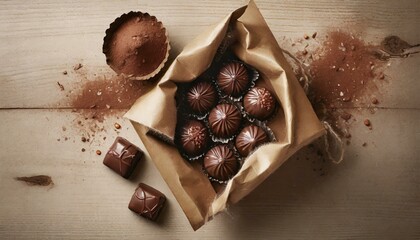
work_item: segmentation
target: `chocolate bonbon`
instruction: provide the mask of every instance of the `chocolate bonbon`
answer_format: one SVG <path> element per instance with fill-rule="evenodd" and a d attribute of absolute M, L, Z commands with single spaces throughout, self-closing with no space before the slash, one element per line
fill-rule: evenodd
<path fill-rule="evenodd" d="M 246 112 L 250 114 L 251 116 L 256 118 L 260 120 L 265 120 L 272 115 L 275 109 L 276 105 L 276 101 L 273 96 L 271 92 L 265 88 L 261 87 L 253 87 L 245 96 L 243 102 L 244 107 Z"/>
<path fill-rule="evenodd" d="M 217 98 L 217 93 L 212 84 L 208 82 L 199 82 L 191 87 L 188 91 L 187 94 L 187 101 L 190 107 L 194 112 L 199 113 L 203 113 L 207 112 L 216 104 Z"/>
<path fill-rule="evenodd" d="M 245 92 L 248 86 L 250 81 L 248 73 L 246 67 L 242 63 L 236 62 L 231 62 L 222 67 L 217 77 L 217 83 L 222 92 L 226 94 L 234 97 L 238 97 Z"/>
<path fill-rule="evenodd" d="M 242 129 L 240 133 L 237 136 L 235 140 L 235 144 L 236 148 L 240 154 L 241 156 L 245 157 L 249 155 L 255 148 L 264 143 L 269 142 L 269 138 L 266 132 L 261 127 L 254 125 L 249 125 Z"/>
<path fill-rule="evenodd" d="M 211 131 L 212 131 L 213 135 L 219 138 L 228 138 L 230 137 L 239 130 L 241 124 L 242 118 L 241 114 L 237 107 L 232 104 L 222 103 L 213 108 L 210 113 L 208 119 Z"/>
<path fill-rule="evenodd" d="M 194 120 L 189 120 L 181 127 L 180 132 L 180 143 L 184 152 L 190 157 L 195 157 L 200 155 L 204 153 L 207 148 L 210 139 L 208 130 L 206 126 L 200 121 Z"/>
<path fill-rule="evenodd" d="M 206 154 L 204 158 L 204 169 L 209 175 L 215 179 L 220 181 L 224 181 L 228 180 L 238 172 L 239 168 L 239 163 L 237 159 L 233 150 L 226 145 L 218 145 L 209 150 Z"/>
<path fill-rule="evenodd" d="M 121 137 L 117 137 L 106 154 L 102 163 L 125 178 L 129 178 L 131 174 L 135 168 L 139 160 L 144 156 L 144 152 L 140 149 L 127 140 Z"/>
<path fill-rule="evenodd" d="M 147 185 L 143 183 L 140 183 L 132 197 L 128 207 L 130 210 L 144 217 L 153 221 L 156 221 L 166 201 L 165 195 L 160 192 L 152 187 Z"/>

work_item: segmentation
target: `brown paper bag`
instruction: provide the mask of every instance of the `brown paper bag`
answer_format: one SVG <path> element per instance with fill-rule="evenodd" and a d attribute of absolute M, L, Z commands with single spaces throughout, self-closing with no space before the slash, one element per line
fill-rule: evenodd
<path fill-rule="evenodd" d="M 314 112 L 307 98 L 293 73 L 273 35 L 255 4 L 252 0 L 247 6 L 238 9 L 200 35 L 188 45 L 184 49 L 174 61 L 166 73 L 154 88 L 137 100 L 125 116 L 131 120 L 133 125 L 158 169 L 179 203 L 195 231 L 217 213 L 222 211 L 229 205 L 237 202 L 248 194 L 271 174 L 293 154 L 302 147 L 325 133 L 324 129 Z M 274 133 L 278 141 L 262 146 L 245 160 L 241 169 L 228 183 L 224 191 L 217 196 L 208 179 L 202 172 L 199 166 L 194 165 L 182 158 L 176 147 L 154 137 L 150 133 L 149 129 L 154 133 L 158 133 L 170 142 L 174 139 L 177 115 L 175 96 L 177 88 L 175 83 L 192 81 L 202 73 L 210 66 L 219 46 L 224 38 L 229 25 L 233 30 L 236 36 L 236 40 L 230 48 L 241 60 L 257 69 L 260 74 L 260 81 L 274 92 L 282 108 L 268 125 Z"/>

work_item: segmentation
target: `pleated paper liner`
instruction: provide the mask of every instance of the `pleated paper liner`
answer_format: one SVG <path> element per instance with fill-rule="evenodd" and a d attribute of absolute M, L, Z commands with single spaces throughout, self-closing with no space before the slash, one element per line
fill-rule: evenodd
<path fill-rule="evenodd" d="M 103 44 L 103 52 L 106 56 L 107 64 L 117 73 L 131 80 L 148 80 L 157 74 L 164 66 L 169 56 L 170 47 L 168 33 L 162 23 L 148 13 L 136 12 L 131 11 L 122 15 L 114 20 L 106 31 Z M 129 24 L 142 24 L 141 28 L 145 32 L 139 32 L 132 28 L 128 28 Z M 117 44 L 115 39 L 117 35 L 124 41 Z M 137 46 L 132 47 L 133 43 L 130 41 L 137 41 Z M 159 58 L 155 58 L 160 50 L 162 54 Z M 123 36 L 119 31 L 125 31 Z"/>

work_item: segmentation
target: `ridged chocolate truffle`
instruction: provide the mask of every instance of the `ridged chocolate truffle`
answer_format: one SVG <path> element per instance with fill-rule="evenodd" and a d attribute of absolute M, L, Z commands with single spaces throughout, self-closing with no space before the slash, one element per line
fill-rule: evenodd
<path fill-rule="evenodd" d="M 192 110 L 197 113 L 204 113 L 210 110 L 216 103 L 217 98 L 217 94 L 212 84 L 207 82 L 199 82 L 199 83 L 192 86 L 189 90 L 187 94 L 187 101 Z"/>
<path fill-rule="evenodd" d="M 225 145 L 218 145 L 209 150 L 206 154 L 204 158 L 204 168 L 209 175 L 217 180 L 224 181 L 228 180 L 238 172 L 239 168 L 239 162 L 235 156 L 234 151 Z"/>
<path fill-rule="evenodd" d="M 193 157 L 199 156 L 204 153 L 208 146 L 210 140 L 208 131 L 206 127 L 202 122 L 195 120 L 189 120 L 183 127 L 182 125 L 180 136 L 180 141 L 182 148 L 188 156 Z"/>
<path fill-rule="evenodd" d="M 155 75 L 162 68 L 168 57 L 169 48 L 169 42 L 166 31 L 161 22 L 154 17 L 146 13 L 136 12 L 132 12 L 124 14 L 113 22 L 107 31 L 104 40 L 103 51 L 106 56 L 106 60 L 109 66 L 118 74 L 124 74 L 138 80 L 145 80 Z"/>
<path fill-rule="evenodd" d="M 221 90 L 226 94 L 231 96 L 238 97 L 247 89 L 249 82 L 249 78 L 246 67 L 242 64 L 237 62 L 232 62 L 222 67 L 219 73 L 217 78 L 217 82 Z"/>
<path fill-rule="evenodd" d="M 236 148 L 241 155 L 241 156 L 245 157 L 249 155 L 255 148 L 264 143 L 269 142 L 269 139 L 267 134 L 261 127 L 254 125 L 249 125 L 241 130 L 241 131 L 236 138 L 235 143 Z"/>
<path fill-rule="evenodd" d="M 214 108 L 210 112 L 208 120 L 209 122 L 210 128 L 214 136 L 221 138 L 229 138 L 238 131 L 241 124 L 242 118 L 240 111 L 235 106 L 231 104 L 227 104 L 223 103 L 218 105 Z"/>
<path fill-rule="evenodd" d="M 246 94 L 243 101 L 245 110 L 250 115 L 260 120 L 264 120 L 271 116 L 275 110 L 276 102 L 271 92 L 265 88 L 261 87 L 254 87 Z"/>

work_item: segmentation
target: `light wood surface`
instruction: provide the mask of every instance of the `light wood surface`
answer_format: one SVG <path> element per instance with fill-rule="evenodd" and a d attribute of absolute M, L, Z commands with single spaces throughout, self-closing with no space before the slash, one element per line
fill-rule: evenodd
<path fill-rule="evenodd" d="M 102 50 L 102 39 L 106 28 L 118 15 L 131 10 L 140 10 L 157 16 L 168 29 L 172 46 L 172 57 L 176 56 L 192 38 L 209 25 L 217 22 L 228 13 L 243 5 L 247 1 L 97 1 L 0 1 L 0 239 L 420 239 L 420 130 L 418 125 L 420 117 L 420 86 L 418 82 L 420 54 L 404 59 L 393 59 L 386 71 L 388 81 L 387 87 L 381 90 L 381 107 L 372 115 L 364 105 L 354 113 L 355 118 L 360 120 L 368 116 L 374 125 L 374 130 L 370 131 L 360 122 L 353 123 L 352 143 L 347 148 L 344 162 L 336 165 L 313 158 L 306 159 L 312 149 L 306 148 L 297 154 L 250 195 L 194 233 L 180 207 L 148 157 L 140 166 L 134 178 L 126 181 L 102 165 L 103 156 L 95 155 L 96 148 L 104 152 L 118 134 L 141 146 L 141 142 L 127 120 L 111 116 L 98 125 L 106 129 L 93 137 L 90 143 L 82 143 L 79 137 L 87 132 L 75 127 L 79 113 L 71 110 L 65 94 L 58 89 L 57 81 L 70 88 L 80 86 L 82 76 L 114 75 L 106 65 Z M 306 33 L 324 34 L 331 28 L 353 29 L 369 41 L 377 43 L 387 35 L 397 35 L 411 43 L 420 43 L 420 4 L 416 0 L 384 1 L 345 1 L 333 0 L 311 1 L 294 1 L 256 0 L 257 4 L 280 44 L 286 50 L 293 51 L 290 39 L 300 38 Z M 145 182 L 164 192 L 168 198 L 168 204 L 159 223 L 155 224 L 135 215 L 127 209 L 128 202 L 138 182 Z M 51 175 L 55 184 L 53 187 L 31 187 L 13 179 L 18 176 L 28 176 L 37 174 Z M 83 68 L 76 72 L 72 70 L 76 63 L 83 63 Z M 116 121 L 124 127 L 118 132 L 112 127 Z M 321 167 L 323 172 L 313 171 Z M 69 75 L 61 74 L 66 69 Z"/>

